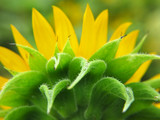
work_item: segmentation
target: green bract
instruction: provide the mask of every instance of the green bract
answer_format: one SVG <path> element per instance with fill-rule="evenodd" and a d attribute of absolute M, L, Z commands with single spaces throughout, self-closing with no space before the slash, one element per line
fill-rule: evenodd
<path fill-rule="evenodd" d="M 0 117 L 4 117 L 4 120 L 160 120 L 160 110 L 152 105 L 152 103 L 160 101 L 160 94 L 153 88 L 160 88 L 159 79 L 156 79 L 152 81 L 124 84 L 137 70 L 145 61 L 156 59 L 160 59 L 160 57 L 155 55 L 138 54 L 138 47 L 130 54 L 118 58 L 114 58 L 121 39 L 118 39 L 106 44 L 101 48 L 88 60 L 81 57 L 75 57 L 74 53 L 68 40 L 61 54 L 57 48 L 55 55 L 48 62 L 43 55 L 42 55 L 36 50 L 25 46 L 19 45 L 18 46 L 26 50 L 29 54 L 29 64 L 31 71 L 16 74 L 4 87 L 0 94 L 0 105 L 5 106 L 11 106 L 11 110 L 0 110 Z"/>

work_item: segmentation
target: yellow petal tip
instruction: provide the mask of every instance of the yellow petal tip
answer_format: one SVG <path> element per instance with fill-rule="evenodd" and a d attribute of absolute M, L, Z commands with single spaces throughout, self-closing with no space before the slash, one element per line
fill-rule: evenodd
<path fill-rule="evenodd" d="M 86 9 L 87 12 L 88 10 L 91 11 L 91 9 L 89 5 L 90 4 L 87 4 Z"/>
<path fill-rule="evenodd" d="M 32 8 L 32 15 L 39 13 L 35 8 Z"/>
<path fill-rule="evenodd" d="M 10 25 L 11 28 L 15 28 L 15 26 L 11 24 Z"/>
<path fill-rule="evenodd" d="M 127 23 L 123 23 L 129 26 L 133 23 L 131 22 L 125 22 Z"/>

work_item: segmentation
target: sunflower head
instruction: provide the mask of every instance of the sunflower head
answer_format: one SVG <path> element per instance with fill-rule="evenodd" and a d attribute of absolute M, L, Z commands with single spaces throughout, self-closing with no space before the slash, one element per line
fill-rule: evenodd
<path fill-rule="evenodd" d="M 35 9 L 32 10 L 32 18 L 33 32 L 37 48 L 38 49 L 34 49 L 12 24 L 11 27 L 16 44 L 19 51 L 20 55 L 17 54 L 4 47 L 0 47 L 0 60 L 4 67 L 14 76 L 9 80 L 3 77 L 0 77 L 0 84 L 2 89 L 0 95 L 0 117 L 6 120 L 86 120 L 143 120 L 160 119 L 160 112 L 159 108 L 155 107 L 155 104 L 160 101 L 160 94 L 155 89 L 160 88 L 160 81 L 159 77 L 153 78 L 155 80 L 150 80 L 143 82 L 140 81 L 152 60 L 156 59 L 160 59 L 159 55 L 147 54 L 140 54 L 138 53 L 146 37 L 145 35 L 137 46 L 135 45 L 139 30 L 135 30 L 131 32 L 126 36 L 126 31 L 131 24 L 130 21 L 119 26 L 107 43 L 108 10 L 104 10 L 95 20 L 88 4 L 83 19 L 81 40 L 79 45 L 75 32 L 71 23 L 65 14 L 57 7 L 53 6 L 54 19 L 55 25 L 55 33 L 53 29 L 43 16 Z M 4 106 L 9 106 L 11 109 L 4 109 Z"/>

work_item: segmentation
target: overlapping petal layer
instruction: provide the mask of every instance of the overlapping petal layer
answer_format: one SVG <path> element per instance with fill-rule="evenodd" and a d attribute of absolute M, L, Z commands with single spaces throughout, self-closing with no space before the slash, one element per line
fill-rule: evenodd
<path fill-rule="evenodd" d="M 14 37 L 15 43 L 18 44 L 30 47 L 32 48 L 32 46 L 30 44 L 19 32 L 12 24 L 11 26 L 12 32 Z M 28 57 L 29 53 L 23 49 L 19 47 L 18 48 L 18 49 L 21 55 L 25 61 L 27 64 L 28 62 Z"/>
<path fill-rule="evenodd" d="M 114 40 L 120 37 L 120 36 L 124 36 L 126 31 L 127 31 L 128 27 L 133 23 L 129 22 L 126 22 L 128 23 L 121 24 L 115 31 L 112 35 L 110 39 L 110 41 Z"/>
<path fill-rule="evenodd" d="M 85 58 L 89 58 L 90 56 L 93 52 L 95 48 L 94 49 L 95 44 L 93 38 L 94 40 L 94 17 L 90 8 L 88 4 L 87 7 L 83 17 L 83 22 L 82 31 L 80 44 L 78 52 L 78 56 L 81 56 Z"/>
<path fill-rule="evenodd" d="M 59 49 L 61 49 L 62 50 L 68 38 L 69 38 L 71 45 L 72 48 L 75 53 L 77 53 L 78 47 L 78 42 L 75 32 L 71 23 L 65 14 L 57 7 L 53 6 L 54 17 L 55 29 L 56 35 L 58 36 L 57 40 L 58 38 L 58 43 Z"/>
<path fill-rule="evenodd" d="M 35 40 L 37 47 L 40 52 L 41 53 L 48 59 L 50 59 L 54 54 L 55 47 L 56 41 L 56 37 L 52 28 L 45 18 L 35 9 L 33 9 L 32 14 L 32 19 L 33 31 Z"/>
<path fill-rule="evenodd" d="M 29 67 L 25 62 L 19 55 L 4 47 L 0 46 L 0 61 L 7 69 L 19 72 L 21 72 L 29 70 Z"/>
<path fill-rule="evenodd" d="M 95 51 L 97 50 L 103 46 L 107 41 L 108 26 L 108 10 L 104 10 L 104 11 L 100 13 L 100 14 L 95 21 L 94 30 L 95 30 L 94 33 L 95 31 L 94 36 L 95 48 L 93 52 L 97 52 Z"/>
<path fill-rule="evenodd" d="M 4 85 L 8 80 L 7 78 L 0 76 L 0 91 Z"/>

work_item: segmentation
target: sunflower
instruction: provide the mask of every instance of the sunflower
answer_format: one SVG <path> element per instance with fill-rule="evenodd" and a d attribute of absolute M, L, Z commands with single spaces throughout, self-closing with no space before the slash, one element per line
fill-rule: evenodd
<path fill-rule="evenodd" d="M 70 46 L 72 50 L 72 54 L 76 59 L 73 63 L 77 60 L 81 60 L 82 62 L 80 66 L 84 64 L 81 71 L 78 75 L 78 77 L 67 87 L 69 90 L 75 87 L 80 80 L 93 68 L 94 70 L 96 63 L 100 68 L 102 64 L 106 67 L 105 63 L 101 61 L 97 61 L 97 55 L 101 54 L 99 58 L 103 58 L 103 54 L 107 54 L 114 53 L 109 57 L 113 56 L 113 61 L 104 59 L 103 60 L 108 63 L 108 69 L 112 70 L 105 74 L 106 75 L 112 77 L 118 78 L 121 82 L 127 84 L 135 82 L 139 82 L 145 73 L 148 68 L 150 64 L 152 59 L 159 59 L 157 56 L 147 55 L 146 56 L 142 54 L 142 59 L 140 54 L 131 54 L 138 52 L 141 46 L 144 41 L 144 39 L 135 47 L 136 40 L 139 34 L 139 30 L 135 30 L 131 32 L 126 36 L 124 35 L 131 24 L 130 22 L 124 23 L 118 27 L 107 42 L 108 22 L 108 10 L 103 10 L 95 20 L 89 5 L 87 5 L 83 18 L 83 23 L 80 44 L 79 43 L 73 27 L 67 16 L 57 7 L 53 6 L 54 19 L 55 27 L 55 33 L 51 25 L 47 21 L 37 10 L 33 8 L 32 13 L 32 24 L 34 37 L 38 51 L 33 48 L 31 44 L 27 41 L 12 24 L 11 27 L 15 41 L 19 51 L 20 55 L 4 47 L 0 46 L 0 61 L 4 66 L 8 70 L 12 73 L 14 73 L 22 77 L 27 71 L 36 70 L 40 68 L 35 68 L 36 65 L 31 65 L 29 61 L 30 57 L 35 57 L 34 54 L 30 54 L 34 51 L 37 58 L 42 58 L 42 61 L 48 61 L 47 65 L 45 65 L 50 73 L 50 64 L 55 64 L 55 69 L 57 69 L 58 64 L 61 62 L 66 63 L 63 61 L 70 61 L 70 57 L 66 58 L 61 54 L 62 59 L 60 58 L 56 59 L 56 58 L 52 56 L 56 56 L 57 51 L 62 54 L 65 48 Z M 125 60 L 129 62 L 136 58 L 138 62 L 131 65 L 137 64 L 137 67 L 131 67 L 134 72 L 130 73 L 125 77 L 116 72 L 117 67 L 113 67 L 112 64 L 118 65 Z M 49 92 L 53 91 L 48 88 L 43 84 L 40 88 L 41 92 L 46 95 L 48 102 L 48 108 L 47 112 L 49 113 L 51 110 L 53 102 L 50 103 L 48 96 Z M 1 76 L 0 79 L 0 89 L 4 86 L 4 90 L 2 90 L 2 94 L 1 98 L 2 100 L 7 88 L 11 82 L 7 79 Z M 92 119 L 96 116 L 90 113 L 94 113 L 94 109 L 92 110 L 90 105 L 85 113 L 85 117 L 88 119 Z M 126 111 L 130 105 L 134 100 L 132 95 L 127 95 L 131 97 L 129 103 L 127 98 L 123 98 L 120 94 L 119 96 L 127 101 L 123 110 Z M 68 80 L 63 80 L 55 85 L 55 89 L 59 87 L 61 91 L 60 83 L 61 85 L 63 82 L 64 87 L 68 86 Z M 109 51 L 110 47 L 107 53 L 104 48 L 109 44 L 111 45 L 116 42 L 113 51 Z M 59 113 L 65 118 L 70 113 L 64 113 L 57 107 Z M 93 76 L 105 68 L 101 67 L 98 71 L 91 72 Z M 115 82 L 115 80 L 112 81 L 113 78 L 102 78 L 101 82 L 105 82 L 105 79 Z M 132 94 L 131 89 L 127 89 L 127 94 Z M 79 96 L 79 101 L 76 103 L 79 104 L 83 101 Z M 33 75 L 33 79 L 36 75 L 40 76 L 39 72 Z M 155 99 L 159 99 L 159 97 L 151 96 Z M 55 73 L 54 72 L 54 77 L 59 79 Z M 14 76 L 13 79 L 14 80 L 19 77 Z M 144 56 L 144 61 L 139 63 L 143 58 Z M 124 64 L 124 72 L 126 66 Z M 101 83 L 98 81 L 97 85 Z M 116 83 L 120 85 L 122 83 Z M 25 109 L 29 109 L 26 106 Z M 95 118 L 99 120 L 99 117 Z M 83 62 L 82 58 L 85 59 Z M 159 95 L 155 92 L 154 94 Z M 92 61 L 88 63 L 87 61 Z M 53 77 L 53 72 L 51 76 Z M 65 73 L 61 75 L 62 77 Z M 6 81 L 8 83 L 5 85 Z M 57 82 L 52 82 L 55 84 Z M 146 89 L 151 89 L 150 87 Z M 75 108 L 74 113 L 77 108 Z M 92 87 L 89 87 L 90 90 Z M 117 45 L 117 49 L 115 46 Z M 33 51 L 30 53 L 29 51 Z M 73 70 L 73 74 L 75 74 Z M 32 74 L 31 73 L 26 74 Z M 76 92 L 79 93 L 79 91 Z"/>
<path fill-rule="evenodd" d="M 39 52 L 44 55 L 46 59 L 50 59 L 54 54 L 54 52 L 57 42 L 59 50 L 62 51 L 66 42 L 67 42 L 67 39 L 70 35 L 70 40 L 71 46 L 76 56 L 80 56 L 85 58 L 88 59 L 100 48 L 106 43 L 107 43 L 108 21 L 108 10 L 104 10 L 95 20 L 89 5 L 88 4 L 84 14 L 83 21 L 82 35 L 81 36 L 80 44 L 78 44 L 78 40 L 77 38 L 73 27 L 67 16 L 57 7 L 53 6 L 54 19 L 55 27 L 55 32 L 54 32 L 52 27 L 51 26 L 47 21 L 37 10 L 33 8 L 32 13 L 32 23 L 34 36 L 37 47 Z M 28 63 L 28 52 L 19 46 L 18 49 L 20 53 L 20 55 L 19 55 L 8 49 L 1 46 L 0 47 L 0 61 L 5 67 L 6 68 L 13 71 L 20 72 L 29 71 L 30 69 Z M 139 31 L 140 30 L 134 30 L 125 37 L 121 42 L 115 57 L 119 57 L 128 54 L 132 52 L 135 46 L 136 41 Z M 15 43 L 33 48 L 31 45 L 20 33 L 12 24 L 11 27 L 15 41 Z M 110 39 L 110 41 L 112 41 L 124 35 L 126 31 L 131 24 L 132 23 L 128 22 L 121 25 L 117 28 L 113 34 Z M 133 82 L 139 81 L 146 71 L 151 61 L 144 63 L 137 71 L 129 81 L 135 81 Z M 7 78 L 0 76 L 1 88 L 6 81 L 7 83 Z"/>

